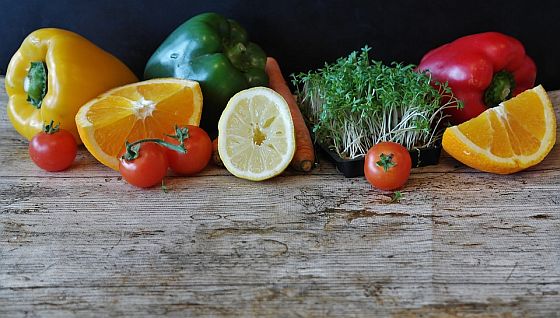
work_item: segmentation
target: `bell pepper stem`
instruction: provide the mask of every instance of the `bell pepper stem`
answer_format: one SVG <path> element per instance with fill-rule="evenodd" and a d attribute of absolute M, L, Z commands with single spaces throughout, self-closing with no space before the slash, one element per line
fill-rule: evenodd
<path fill-rule="evenodd" d="M 247 47 L 242 43 L 239 42 L 234 45 L 226 49 L 226 53 L 229 59 L 235 67 L 242 69 L 246 67 L 243 63 L 246 58 L 243 56 L 246 55 L 247 49 Z"/>
<path fill-rule="evenodd" d="M 504 70 L 494 74 L 493 78 L 490 85 L 486 90 L 484 94 L 484 102 L 487 107 L 495 107 L 500 103 L 512 97 L 515 86 L 515 81 L 513 75 L 509 72 Z"/>
<path fill-rule="evenodd" d="M 28 95 L 27 101 L 36 108 L 40 109 L 43 100 L 47 92 L 47 75 L 48 73 L 46 63 L 42 61 L 38 61 L 36 62 L 31 62 L 31 65 L 24 83 L 24 88 Z"/>
<path fill-rule="evenodd" d="M 125 161 L 132 161 L 137 158 L 138 158 L 139 154 L 139 150 L 142 143 L 152 142 L 186 155 L 187 151 L 183 144 L 177 145 L 167 142 L 161 139 L 153 138 L 148 138 L 146 139 L 141 139 L 131 143 L 127 142 L 125 143 L 126 149 L 122 157 Z"/>

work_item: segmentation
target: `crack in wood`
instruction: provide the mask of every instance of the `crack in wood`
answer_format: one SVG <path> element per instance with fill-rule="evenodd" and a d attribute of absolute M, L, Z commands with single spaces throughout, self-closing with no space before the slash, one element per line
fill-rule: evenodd
<path fill-rule="evenodd" d="M 274 233 L 276 229 L 273 227 L 269 227 L 265 228 L 221 228 L 213 230 L 207 235 L 209 239 L 213 239 L 218 238 L 225 236 L 232 236 L 255 235 L 264 235 Z"/>

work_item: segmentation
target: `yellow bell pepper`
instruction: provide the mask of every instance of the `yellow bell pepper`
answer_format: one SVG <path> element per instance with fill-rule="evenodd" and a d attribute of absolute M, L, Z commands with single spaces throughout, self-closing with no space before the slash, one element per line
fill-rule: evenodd
<path fill-rule="evenodd" d="M 7 109 L 9 119 L 16 130 L 23 136 L 29 140 L 41 130 L 44 122 L 48 123 L 52 120 L 56 123 L 60 123 L 60 127 L 72 133 L 78 143 L 81 143 L 75 124 L 75 116 L 81 106 L 98 95 L 112 88 L 139 81 L 129 68 L 114 56 L 98 47 L 80 35 L 61 29 L 47 28 L 37 30 L 26 37 L 18 51 L 13 56 L 8 66 L 5 81 L 6 90 L 9 98 Z"/>

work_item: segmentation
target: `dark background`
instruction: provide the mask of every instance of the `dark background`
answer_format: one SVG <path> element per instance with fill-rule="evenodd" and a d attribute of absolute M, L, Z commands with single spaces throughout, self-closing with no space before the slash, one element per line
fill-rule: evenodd
<path fill-rule="evenodd" d="M 538 67 L 537 82 L 543 84 L 547 90 L 560 89 L 560 76 L 555 75 L 560 71 L 560 43 L 557 39 L 560 35 L 560 4 L 556 1 L 378 1 L 213 1 L 163 0 L 153 1 L 111 0 L 84 1 L 44 0 L 0 0 L 0 73 L 5 74 L 9 60 L 27 34 L 40 27 L 57 27 L 69 29 L 82 35 L 119 58 L 140 75 L 148 58 L 171 31 L 193 15 L 208 11 L 214 11 L 236 20 L 247 29 L 253 41 L 261 45 L 268 54 L 277 58 L 286 74 L 317 68 L 367 44 L 373 48 L 370 57 L 387 62 L 396 61 L 417 64 L 423 55 L 430 49 L 464 35 L 487 31 L 499 31 L 518 38 L 524 44 L 529 55 L 533 57 Z"/>

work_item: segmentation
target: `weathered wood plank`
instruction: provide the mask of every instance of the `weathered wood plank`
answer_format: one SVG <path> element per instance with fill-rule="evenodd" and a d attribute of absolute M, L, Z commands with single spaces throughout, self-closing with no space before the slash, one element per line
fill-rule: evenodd
<path fill-rule="evenodd" d="M 16 294 L 23 299 L 18 305 L 11 303 L 4 307 L 11 313 L 23 305 L 29 308 L 34 308 L 44 316 L 77 315 L 81 317 L 96 317 L 141 316 L 168 315 L 181 317 L 188 316 L 231 316 L 254 317 L 270 316 L 293 317 L 325 317 L 336 316 L 343 312 L 352 317 L 389 316 L 398 317 L 558 317 L 557 307 L 545 299 L 550 299 L 549 291 L 529 285 L 514 285 L 514 290 L 529 290 L 534 294 L 521 296 L 512 295 L 510 284 L 476 285 L 451 286 L 445 289 L 438 285 L 422 284 L 415 286 L 378 282 L 348 285 L 319 283 L 309 285 L 299 284 L 284 284 L 279 282 L 264 286 L 246 284 L 226 285 L 211 288 L 187 285 L 171 285 L 155 286 L 149 289 L 143 288 L 112 286 L 101 290 L 94 288 L 88 289 L 48 288 L 16 290 Z M 481 294 L 490 294 L 494 297 L 480 301 L 462 302 L 457 299 L 464 297 L 466 289 L 480 291 Z M 429 303 L 434 298 L 448 298 L 438 304 Z M 414 302 L 402 302 L 403 297 L 414 297 Z M 24 295 L 31 292 L 37 295 L 33 300 Z M 416 307 L 417 302 L 426 302 L 421 307 Z M 341 298 L 346 300 L 343 304 L 338 302 Z"/>
<path fill-rule="evenodd" d="M 272 180 L 256 183 L 237 179 L 215 166 L 192 178 L 167 177 L 167 194 L 159 188 L 140 190 L 125 184 L 114 171 L 100 166 L 82 148 L 76 165 L 67 172 L 53 174 L 40 171 L 27 159 L 26 144 L 10 127 L 5 114 L 5 95 L 0 94 L 0 317 L 59 316 L 241 316 L 322 317 L 326 316 L 465 317 L 560 317 L 560 151 L 557 145 L 542 164 L 511 176 L 499 176 L 472 171 L 444 155 L 441 165 L 415 169 L 399 203 L 388 203 L 388 194 L 374 189 L 362 178 L 344 179 L 328 162 L 305 177 L 290 171 Z M 560 93 L 550 94 L 558 106 Z"/>
<path fill-rule="evenodd" d="M 115 178 L 101 186 L 82 180 L 81 192 L 68 196 L 74 189 L 74 183 L 46 184 L 42 178 L 6 178 L 7 192 L 22 184 L 23 189 L 14 192 L 26 194 L 26 199 L 11 203 L 2 215 L 2 242 L 9 242 L 0 263 L 5 270 L 0 280 L 9 284 L 2 287 L 17 294 L 44 289 L 69 289 L 126 290 L 132 293 L 169 285 L 163 293 L 167 295 L 178 289 L 225 289 L 245 291 L 252 304 L 258 301 L 259 290 L 272 295 L 261 300 L 260 310 L 268 309 L 272 297 L 279 298 L 277 305 L 290 303 L 290 291 L 318 289 L 303 298 L 313 302 L 344 300 L 349 302 L 344 312 L 358 314 L 365 309 L 382 314 L 398 312 L 403 308 L 411 308 L 411 314 L 433 303 L 442 304 L 442 298 L 433 292 L 433 288 L 454 288 L 459 301 L 449 300 L 442 310 L 460 310 L 482 313 L 489 309 L 506 310 L 508 302 L 533 302 L 528 291 L 539 287 L 549 294 L 542 295 L 550 308 L 557 308 L 560 273 L 558 265 L 560 249 L 558 203 L 550 199 L 552 173 L 546 171 L 540 179 L 528 185 L 521 177 L 508 184 L 512 188 L 503 194 L 528 200 L 524 208 L 512 202 L 509 211 L 491 207 L 504 200 L 491 192 L 501 184 L 489 177 L 447 174 L 434 179 L 439 185 L 423 191 L 425 177 L 411 180 L 411 188 L 399 204 L 383 204 L 384 197 L 364 182 L 331 176 L 311 176 L 300 181 L 298 189 L 290 188 L 292 177 L 262 184 L 260 191 L 250 194 L 255 190 L 252 183 L 241 183 L 230 177 L 215 177 L 220 185 L 203 187 L 206 178 L 193 178 L 187 185 L 175 178 L 170 185 L 172 191 L 166 194 L 157 189 L 146 191 L 125 187 Z M 178 310 L 182 313 L 220 314 L 214 306 L 225 306 L 222 299 L 200 296 L 203 304 L 199 313 L 188 306 Z M 445 186 L 457 187 L 461 183 L 479 186 L 449 195 L 450 204 L 435 202 L 437 197 L 448 194 Z M 288 306 L 296 313 L 320 315 L 337 312 L 336 308 L 322 307 L 329 312 L 313 312 L 305 301 L 299 305 Z M 108 200 L 109 194 L 116 192 L 137 203 L 132 211 L 115 196 Z M 377 301 L 353 299 L 369 292 L 375 299 L 376 289 L 388 289 Z M 509 286 L 510 297 L 491 298 L 498 285 Z M 476 286 L 477 292 L 471 295 L 459 293 L 456 284 Z M 472 203 L 470 193 L 480 193 L 479 201 Z M 238 307 L 234 306 L 220 313 L 237 313 Z M 392 303 L 379 311 L 377 302 Z M 275 199 L 267 202 L 255 200 L 258 196 Z M 81 206 L 82 198 L 87 198 L 88 207 Z M 542 253 L 538 262 L 533 262 L 536 253 Z M 154 306 L 156 311 L 172 308 Z M 84 268 L 91 270 L 84 276 Z"/>

